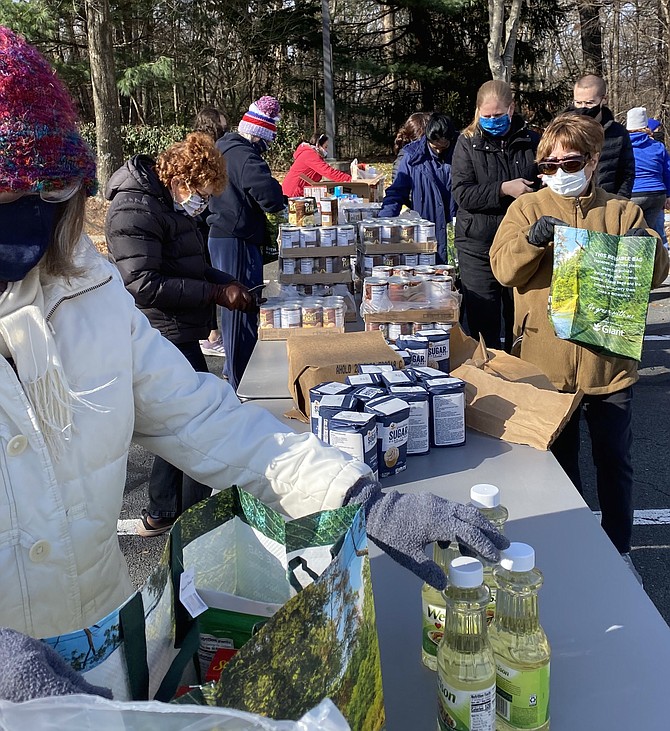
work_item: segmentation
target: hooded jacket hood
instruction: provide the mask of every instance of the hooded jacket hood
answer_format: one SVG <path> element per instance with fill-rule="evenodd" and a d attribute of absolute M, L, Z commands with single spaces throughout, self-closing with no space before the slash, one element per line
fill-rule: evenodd
<path fill-rule="evenodd" d="M 136 155 L 128 160 L 112 175 L 105 188 L 105 198 L 110 201 L 120 192 L 130 192 L 150 195 L 157 198 L 164 198 L 168 204 L 172 205 L 172 197 L 167 187 L 162 184 L 156 173 L 154 160 L 147 155 Z"/>
<path fill-rule="evenodd" d="M 294 161 L 296 161 L 306 153 L 315 152 L 319 154 L 315 147 L 307 142 L 301 142 L 297 147 L 293 154 Z"/>

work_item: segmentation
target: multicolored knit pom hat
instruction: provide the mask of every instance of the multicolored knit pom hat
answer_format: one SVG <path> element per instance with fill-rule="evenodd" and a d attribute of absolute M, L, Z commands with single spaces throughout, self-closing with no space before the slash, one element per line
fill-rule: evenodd
<path fill-rule="evenodd" d="M 94 155 L 77 128 L 77 114 L 73 100 L 42 55 L 21 37 L 5 27 L 0 26 L 0 191 L 59 191 L 80 183 L 88 195 L 94 195 L 97 189 Z"/>
<path fill-rule="evenodd" d="M 271 142 L 275 140 L 277 133 L 277 124 L 280 119 L 280 105 L 277 99 L 271 96 L 264 96 L 250 105 L 249 109 L 244 115 L 238 126 L 238 132 L 250 134 Z"/>

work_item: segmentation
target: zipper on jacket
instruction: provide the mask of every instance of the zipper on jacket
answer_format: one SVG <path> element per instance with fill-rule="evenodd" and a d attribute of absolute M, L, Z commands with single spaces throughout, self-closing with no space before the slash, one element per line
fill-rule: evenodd
<path fill-rule="evenodd" d="M 53 305 L 45 317 L 45 321 L 48 322 L 55 312 L 58 307 L 64 302 L 95 290 L 103 286 L 112 281 L 113 276 L 109 274 L 108 278 L 103 281 L 79 291 L 62 297 Z"/>

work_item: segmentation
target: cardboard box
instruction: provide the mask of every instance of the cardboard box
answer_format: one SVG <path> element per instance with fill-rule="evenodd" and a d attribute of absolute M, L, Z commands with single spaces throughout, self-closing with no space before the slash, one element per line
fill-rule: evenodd
<path fill-rule="evenodd" d="M 466 423 L 468 427 L 509 442 L 528 445 L 541 450 L 548 450 L 581 401 L 582 392 L 571 394 L 559 392 L 544 374 L 535 366 L 503 351 L 486 348 L 483 341 L 478 342 L 464 334 L 457 324 L 451 331 L 450 358 L 452 375 L 466 381 Z"/>
<path fill-rule="evenodd" d="M 437 241 L 421 242 L 412 242 L 406 241 L 402 242 L 380 244 L 360 242 L 358 246 L 360 252 L 370 255 L 377 254 L 389 254 L 436 253 L 437 249 Z"/>
<path fill-rule="evenodd" d="M 365 363 L 391 363 L 397 368 L 403 367 L 403 359 L 388 346 L 380 332 L 356 332 L 340 334 L 333 333 L 327 334 L 323 333 L 307 337 L 290 335 L 287 341 L 288 367 L 288 387 L 296 407 L 285 416 L 307 422 L 309 412 L 309 389 L 325 381 L 345 382 L 346 376 L 357 373 L 357 365 Z"/>
<path fill-rule="evenodd" d="M 321 334 L 339 333 L 340 334 L 344 333 L 344 327 L 340 326 L 341 327 L 315 328 L 258 328 L 258 340 L 286 340 L 291 336 L 297 337 L 314 335 L 317 336 Z"/>
<path fill-rule="evenodd" d="M 429 309 L 431 308 L 421 309 L 391 310 L 382 312 L 366 313 L 364 316 L 365 323 L 401 323 L 408 322 L 425 324 L 434 322 L 445 323 L 457 323 L 459 320 L 459 307 L 455 306 L 451 308 Z"/>

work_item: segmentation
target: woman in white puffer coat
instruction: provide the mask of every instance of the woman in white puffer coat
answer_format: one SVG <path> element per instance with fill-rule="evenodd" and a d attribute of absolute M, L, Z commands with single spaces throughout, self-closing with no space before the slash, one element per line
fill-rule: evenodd
<path fill-rule="evenodd" d="M 95 162 L 77 129 L 74 104 L 40 53 L 11 31 L 0 26 L 0 577 L 0 624 L 40 638 L 87 627 L 120 605 L 134 591 L 117 541 L 116 524 L 120 512 L 130 441 L 134 440 L 210 487 L 225 488 L 235 483 L 292 518 L 355 501 L 365 505 L 369 536 L 422 578 L 443 587 L 444 575 L 422 550 L 429 541 L 459 539 L 491 559 L 507 544 L 475 510 L 429 495 L 383 494 L 366 466 L 309 435 L 294 435 L 262 408 L 240 403 L 230 385 L 213 375 L 195 372 L 177 349 L 151 327 L 126 290 L 115 268 L 100 256 L 82 233 L 86 196 L 95 193 Z"/>

